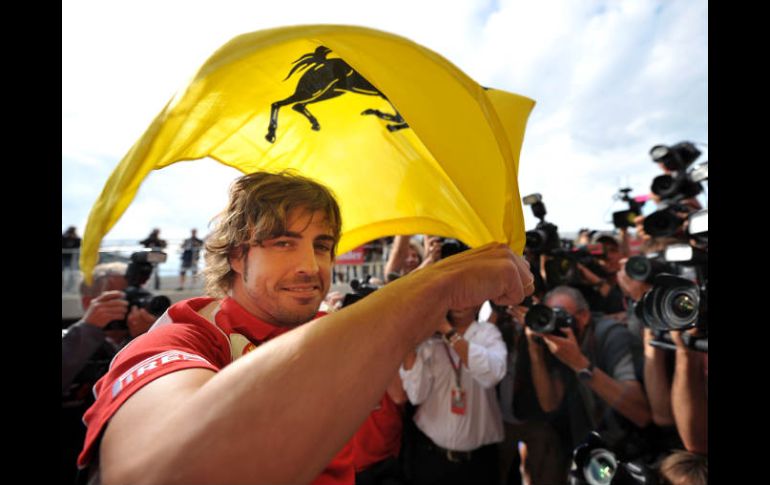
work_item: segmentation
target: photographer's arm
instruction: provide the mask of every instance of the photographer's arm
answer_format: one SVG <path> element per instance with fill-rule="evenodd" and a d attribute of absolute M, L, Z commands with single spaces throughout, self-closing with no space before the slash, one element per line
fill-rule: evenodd
<path fill-rule="evenodd" d="M 394 272 L 399 274 L 402 269 L 408 252 L 411 235 L 395 235 L 390 252 L 384 270 L 384 274 L 387 275 Z"/>
<path fill-rule="evenodd" d="M 637 380 L 617 380 L 600 369 L 595 367 L 593 371 L 593 377 L 586 383 L 597 395 L 613 408 L 640 427 L 644 427 L 648 425 L 651 419 L 650 407 L 642 386 Z M 544 340 L 553 354 L 574 371 L 587 368 L 590 361 L 581 351 L 571 327 L 562 330 L 568 335 L 564 338 L 553 335 L 543 335 Z M 628 357 L 630 366 L 630 355 Z"/>
<path fill-rule="evenodd" d="M 687 349 L 682 341 L 681 332 L 670 332 L 672 338 L 677 346 L 675 370 L 672 388 L 671 398 L 673 409 L 673 414 L 679 434 L 687 450 L 691 452 L 706 455 L 708 454 L 708 414 L 707 385 L 705 371 L 705 358 L 707 354 Z"/>
<path fill-rule="evenodd" d="M 114 320 L 120 320 L 126 315 L 127 303 L 123 298 L 124 294 L 119 291 L 107 291 L 90 301 L 82 319 L 69 327 L 62 337 L 62 392 L 65 392 L 80 371 L 84 368 L 92 354 L 100 347 L 105 340 L 103 329 L 108 323 Z"/>
<path fill-rule="evenodd" d="M 433 333 L 450 308 L 466 308 L 492 298 L 503 304 L 519 303 L 525 296 L 523 288 L 533 280 L 525 262 L 501 244 L 492 244 L 452 257 L 387 285 L 355 304 L 302 326 L 264 344 L 216 374 L 199 368 L 171 373 L 146 385 L 123 404 L 109 423 L 101 444 L 102 483 L 306 483 L 315 478 L 359 427 L 381 396 L 407 353 Z"/>
<path fill-rule="evenodd" d="M 644 328 L 644 353 L 645 357 L 644 366 L 644 384 L 650 404 L 653 422 L 660 426 L 670 426 L 674 424 L 674 419 L 671 406 L 671 383 L 667 372 L 665 358 L 665 350 L 649 345 L 653 338 L 652 329 Z"/>
<path fill-rule="evenodd" d="M 551 375 L 545 360 L 545 352 L 544 345 L 536 341 L 537 334 L 531 331 L 530 327 L 525 327 L 525 332 L 527 340 L 531 364 L 531 374 L 537 398 L 541 408 L 546 412 L 553 412 L 559 407 L 564 397 L 564 391 L 565 389 L 563 381 L 555 375 Z"/>
<path fill-rule="evenodd" d="M 606 297 L 610 292 L 612 288 L 608 281 L 600 277 L 583 265 L 577 262 L 577 267 L 581 273 L 584 280 L 590 285 L 594 286 L 601 295 L 602 297 Z"/>

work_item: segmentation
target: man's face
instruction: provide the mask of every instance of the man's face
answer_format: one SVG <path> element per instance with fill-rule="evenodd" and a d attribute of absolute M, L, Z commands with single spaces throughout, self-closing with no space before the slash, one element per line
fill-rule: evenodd
<path fill-rule="evenodd" d="M 456 327 L 458 326 L 462 327 L 470 324 L 475 321 L 481 306 L 477 306 L 479 305 L 457 310 L 449 310 L 449 320 L 452 325 Z"/>
<path fill-rule="evenodd" d="M 266 322 L 281 326 L 296 326 L 307 322 L 314 317 L 330 286 L 332 259 L 332 249 L 334 245 L 333 233 L 323 213 L 319 212 L 310 213 L 296 208 L 288 214 L 286 234 L 263 241 L 261 246 L 251 246 L 243 256 L 231 258 L 231 265 L 236 274 L 233 283 L 233 298 L 251 313 Z"/>
<path fill-rule="evenodd" d="M 421 263 L 419 254 L 418 254 L 417 250 L 410 246 L 407 251 L 407 256 L 404 262 L 404 268 L 406 274 L 416 269 Z"/>

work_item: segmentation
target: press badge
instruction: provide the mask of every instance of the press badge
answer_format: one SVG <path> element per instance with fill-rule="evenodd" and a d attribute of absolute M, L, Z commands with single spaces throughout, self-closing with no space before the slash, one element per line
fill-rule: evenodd
<path fill-rule="evenodd" d="M 453 388 L 451 391 L 451 412 L 460 415 L 464 415 L 466 410 L 466 393 L 463 389 Z"/>

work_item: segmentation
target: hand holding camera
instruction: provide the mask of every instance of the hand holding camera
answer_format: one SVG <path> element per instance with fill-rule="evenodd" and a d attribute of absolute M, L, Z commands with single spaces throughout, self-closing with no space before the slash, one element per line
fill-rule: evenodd
<path fill-rule="evenodd" d="M 128 303 L 124 298 L 124 293 L 120 291 L 105 291 L 92 300 L 88 306 L 82 320 L 91 325 L 104 329 L 111 321 L 123 318 L 128 308 Z"/>

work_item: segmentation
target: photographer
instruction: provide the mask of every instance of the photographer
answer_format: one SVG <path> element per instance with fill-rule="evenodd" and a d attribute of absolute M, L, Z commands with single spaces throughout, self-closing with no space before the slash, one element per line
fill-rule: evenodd
<path fill-rule="evenodd" d="M 602 235 L 596 238 L 596 243 L 601 244 L 603 254 L 597 260 L 599 268 L 603 271 L 603 276 L 598 275 L 581 263 L 577 263 L 582 279 L 590 287 L 582 291 L 588 302 L 591 309 L 610 315 L 619 320 L 623 319 L 626 309 L 623 299 L 623 293 L 617 282 L 617 274 L 621 267 L 620 262 L 623 257 L 623 252 L 620 244 L 612 235 Z"/>
<path fill-rule="evenodd" d="M 125 276 L 128 264 L 118 262 L 97 265 L 93 271 L 93 283 L 89 286 L 83 282 L 80 287 L 81 303 L 85 312 L 82 319 L 62 331 L 62 392 L 64 393 L 77 375 L 87 363 L 89 358 L 101 347 L 108 345 L 113 355 L 131 339 L 146 332 L 157 318 L 142 308 L 129 308 L 123 292 L 128 286 Z M 105 329 L 110 322 L 125 319 L 127 325 L 127 329 Z"/>
<path fill-rule="evenodd" d="M 650 411 L 646 395 L 636 375 L 631 347 L 633 338 L 624 325 L 610 319 L 593 316 L 582 294 L 574 288 L 559 286 L 546 295 L 545 302 L 548 307 L 562 309 L 573 323 L 561 329 L 562 336 L 534 332 L 528 325 L 525 329 L 532 361 L 532 375 L 538 400 L 544 412 L 568 413 L 571 429 L 570 448 L 574 447 L 590 430 L 599 429 L 613 445 L 625 444 L 624 454 L 633 455 L 640 452 L 638 448 L 644 444 L 630 437 L 651 422 Z M 544 347 L 575 373 L 566 375 L 554 372 L 546 366 Z"/>
<path fill-rule="evenodd" d="M 480 306 L 449 311 L 447 319 L 439 328 L 440 337 L 431 337 L 407 355 L 400 372 L 409 400 L 419 406 L 413 419 L 419 431 L 414 449 L 416 465 L 409 475 L 416 485 L 426 484 L 477 483 L 497 485 L 497 443 L 503 440 L 502 420 L 494 386 L 504 377 L 507 351 L 499 331 L 494 324 L 476 321 Z"/>
<path fill-rule="evenodd" d="M 61 459 L 61 484 L 74 483 L 77 470 L 76 459 L 85 436 L 86 429 L 82 422 L 82 415 L 93 401 L 92 387 L 107 370 L 108 364 L 115 354 L 133 338 L 146 332 L 157 318 L 145 310 L 134 307 L 128 312 L 128 303 L 123 292 L 129 285 L 126 279 L 127 263 L 116 262 L 97 265 L 93 271 L 93 282 L 90 286 L 82 283 L 80 287 L 81 302 L 85 312 L 82 319 L 62 331 L 62 402 L 61 425 L 62 436 Z M 127 328 L 115 329 L 107 327 L 111 322 L 125 319 Z"/>

